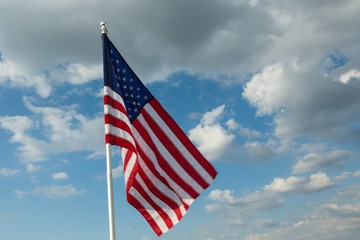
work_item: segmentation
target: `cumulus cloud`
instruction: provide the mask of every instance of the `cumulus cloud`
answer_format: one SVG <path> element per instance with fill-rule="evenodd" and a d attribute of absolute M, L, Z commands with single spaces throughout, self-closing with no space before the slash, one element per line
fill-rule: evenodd
<path fill-rule="evenodd" d="M 32 75 L 19 63 L 9 60 L 3 59 L 0 63 L 0 84 L 7 84 L 11 87 L 22 88 L 34 88 L 39 96 L 44 97 L 44 98 L 49 96 L 52 90 L 52 86 L 48 83 L 43 75 Z"/>
<path fill-rule="evenodd" d="M 356 200 L 360 199 L 353 196 L 359 196 L 359 186 L 353 186 L 349 188 L 340 189 L 337 196 L 332 199 L 326 200 L 313 204 L 313 209 L 310 213 L 304 214 L 304 216 L 292 221 L 289 221 L 278 224 L 276 228 L 260 233 L 251 233 L 244 239 L 251 240 L 263 239 L 270 240 L 303 239 L 338 239 L 339 235 L 343 239 L 349 240 L 357 238 L 358 233 L 357 229 L 360 222 L 360 213 L 359 204 Z"/>
<path fill-rule="evenodd" d="M 236 137 L 221 125 L 220 121 L 226 105 L 222 105 L 204 114 L 199 123 L 195 128 L 189 130 L 189 137 L 198 147 L 201 152 L 210 160 L 218 159 L 220 157 L 225 154 L 230 145 L 235 138 Z"/>
<path fill-rule="evenodd" d="M 284 98 L 290 98 L 288 94 L 290 94 L 287 90 L 291 87 L 290 80 L 292 79 L 287 79 L 284 67 L 280 63 L 266 66 L 261 73 L 254 75 L 250 81 L 246 83 L 244 88 L 243 97 L 249 101 L 252 106 L 256 107 L 258 115 L 267 115 L 276 112 L 285 107 L 286 102 L 284 102 Z"/>
<path fill-rule="evenodd" d="M 339 175 L 333 178 L 336 180 L 343 180 L 353 176 L 353 173 L 348 171 L 344 171 L 346 172 L 343 172 Z"/>
<path fill-rule="evenodd" d="M 33 88 L 40 97 L 45 98 L 49 97 L 53 90 L 54 85 L 58 85 L 67 82 L 76 85 L 85 83 L 102 77 L 102 65 L 99 64 L 95 65 L 86 65 L 79 63 L 72 63 L 60 65 L 46 72 L 40 72 L 33 74 L 26 69 L 21 63 L 11 61 L 11 60 L 3 59 L 5 60 L 0 61 L 0 84 L 7 84 L 13 88 Z"/>
<path fill-rule="evenodd" d="M 227 203 L 232 204 L 236 202 L 235 198 L 232 195 L 233 191 L 229 190 L 222 190 L 224 191 L 217 189 L 211 191 L 209 195 L 209 198 L 215 201 L 223 202 Z"/>
<path fill-rule="evenodd" d="M 264 186 L 264 190 L 269 191 L 281 193 L 292 192 L 297 192 L 306 194 L 314 192 L 318 192 L 328 188 L 334 186 L 334 184 L 330 178 L 324 173 L 320 172 L 310 175 L 309 178 L 300 177 L 296 177 L 292 176 L 285 179 L 278 177 L 274 179 L 272 183 Z"/>
<path fill-rule="evenodd" d="M 355 83 L 352 85 L 342 85 L 319 74 L 311 64 L 302 62 L 297 59 L 293 59 L 285 62 L 279 62 L 265 67 L 261 72 L 254 75 L 244 86 L 243 96 L 250 104 L 256 108 L 257 114 L 261 116 L 266 115 L 273 116 L 274 128 L 274 133 L 277 138 L 291 138 L 303 136 L 320 138 L 326 137 L 336 141 L 341 137 L 354 137 L 351 131 L 358 131 L 354 125 L 358 118 L 355 113 L 360 106 L 360 98 L 357 93 L 360 89 L 360 84 Z"/>
<path fill-rule="evenodd" d="M 293 168 L 293 172 L 298 173 L 300 173 L 313 170 L 320 167 L 336 167 L 343 166 L 349 159 L 352 155 L 353 155 L 351 151 L 339 150 L 333 150 L 333 151 L 322 153 L 313 153 L 307 154 L 297 161 Z"/>
<path fill-rule="evenodd" d="M 44 149 L 45 143 L 41 140 L 36 139 L 32 138 L 29 134 L 30 129 L 35 126 L 34 122 L 29 118 L 25 116 L 9 116 L 5 117 L 0 117 L 0 124 L 1 128 L 8 130 L 12 133 L 11 141 L 15 143 L 20 143 L 19 152 L 22 157 L 32 159 L 32 162 L 35 162 L 44 160 L 42 152 L 42 149 Z M 35 168 L 30 168 L 33 169 Z"/>
<path fill-rule="evenodd" d="M 224 190 L 216 189 L 210 192 L 208 198 L 216 203 L 214 204 L 209 204 L 204 207 L 207 211 L 218 215 L 226 221 L 231 221 L 231 219 L 238 219 L 239 214 L 244 218 L 250 218 L 260 212 L 273 210 L 285 205 L 286 203 L 286 197 L 290 194 L 310 194 L 323 191 L 334 186 L 333 182 L 325 173 L 319 172 L 306 177 L 299 177 L 291 176 L 285 179 L 284 178 L 276 177 L 271 183 L 266 185 L 259 190 L 248 192 L 238 197 L 234 196 L 235 191 L 227 189 Z M 276 225 L 272 221 L 270 225 Z M 264 228 L 266 224 L 264 221 Z"/>
<path fill-rule="evenodd" d="M 360 217 L 360 204 L 358 203 L 352 204 L 346 203 L 348 204 L 329 203 L 328 204 L 324 204 L 322 207 L 326 210 L 338 215 L 343 216 L 343 215 L 350 216 L 355 216 Z"/>
<path fill-rule="evenodd" d="M 26 164 L 29 172 L 37 171 L 40 168 L 35 163 L 46 160 L 49 155 L 61 152 L 86 151 L 97 152 L 102 145 L 101 143 L 102 139 L 98 137 L 103 134 L 102 123 L 103 119 L 101 117 L 89 118 L 81 114 L 76 111 L 77 106 L 62 106 L 61 108 L 49 107 L 40 107 L 33 104 L 29 98 L 24 98 L 24 102 L 27 107 L 34 115 L 34 119 L 23 116 L 14 116 L 0 117 L 0 127 L 11 132 L 11 141 L 19 144 L 18 151 L 21 158 Z M 36 129 L 40 131 L 43 137 L 37 137 L 31 133 Z"/>
<path fill-rule="evenodd" d="M 103 70 L 103 68 L 101 64 L 93 65 L 86 65 L 79 63 L 70 63 L 68 64 L 60 65 L 50 71 L 49 72 L 49 78 L 57 83 L 61 83 L 66 82 L 76 85 L 83 84 L 92 80 L 98 79 L 102 78 Z"/>

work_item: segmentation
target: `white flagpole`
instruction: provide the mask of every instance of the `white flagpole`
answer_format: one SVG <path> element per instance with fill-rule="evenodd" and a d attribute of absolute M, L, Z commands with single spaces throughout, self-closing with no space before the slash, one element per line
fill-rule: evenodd
<path fill-rule="evenodd" d="M 111 144 L 107 142 L 106 147 L 106 152 L 107 172 L 107 182 L 108 202 L 109 223 L 109 226 L 110 240 L 116 240 L 115 227 L 114 206 L 113 188 L 112 173 L 112 163 Z M 108 30 L 107 29 L 107 24 L 106 22 L 102 22 L 100 23 L 101 29 L 101 33 L 103 34 L 107 34 Z"/>
<path fill-rule="evenodd" d="M 106 150 L 107 168 L 107 184 L 108 198 L 108 202 L 109 222 L 109 226 L 110 240 L 116 240 L 115 227 L 114 207 L 113 195 L 113 191 L 112 172 L 112 163 L 111 144 L 107 142 L 106 146 Z"/>

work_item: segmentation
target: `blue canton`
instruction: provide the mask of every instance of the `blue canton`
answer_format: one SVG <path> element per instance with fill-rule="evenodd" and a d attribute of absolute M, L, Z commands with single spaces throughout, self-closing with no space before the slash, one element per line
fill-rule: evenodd
<path fill-rule="evenodd" d="M 149 101 L 154 97 L 152 95 L 129 66 L 113 45 L 111 43 L 110 48 L 110 54 L 111 62 L 108 63 L 112 65 L 111 75 L 111 79 L 109 84 L 113 91 L 117 92 L 123 99 L 128 115 L 130 122 L 133 122 L 135 118 L 139 115 L 142 107 Z"/>

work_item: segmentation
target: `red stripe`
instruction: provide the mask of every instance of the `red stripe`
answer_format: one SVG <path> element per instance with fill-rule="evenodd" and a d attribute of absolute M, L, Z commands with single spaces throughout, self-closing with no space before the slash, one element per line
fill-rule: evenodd
<path fill-rule="evenodd" d="M 152 130 L 155 132 L 159 139 L 174 158 L 189 175 L 191 177 L 204 189 L 206 189 L 209 185 L 198 172 L 193 167 L 182 154 L 177 148 L 174 144 L 163 131 L 161 127 L 157 124 L 149 113 L 145 111 L 143 111 L 143 115 Z"/>
<path fill-rule="evenodd" d="M 138 157 L 137 153 L 134 153 L 135 158 L 136 158 L 133 166 L 132 167 L 131 171 L 126 180 L 127 183 L 126 188 L 126 192 L 128 192 L 132 185 L 135 180 L 135 177 L 138 171 L 139 167 Z M 133 152 L 130 150 L 128 150 L 126 155 L 124 156 L 123 157 L 123 161 L 124 167 L 123 165 L 124 172 L 127 171 L 129 161 L 132 156 Z"/>
<path fill-rule="evenodd" d="M 215 169 L 203 156 L 199 151 L 188 138 L 184 132 L 183 132 L 172 118 L 163 108 L 158 101 L 154 98 L 149 102 L 150 104 L 156 111 L 159 115 L 167 124 L 172 131 L 179 139 L 182 143 L 189 151 L 205 170 L 214 178 L 216 177 L 217 173 Z"/>
<path fill-rule="evenodd" d="M 111 134 L 105 134 L 105 142 L 108 143 L 129 149 L 133 150 L 131 151 L 136 151 L 136 149 L 134 145 L 130 142 L 125 139 L 115 136 Z"/>
<path fill-rule="evenodd" d="M 126 116 L 127 114 L 125 107 L 121 103 L 114 99 L 110 96 L 106 95 L 104 95 L 104 105 L 109 105 L 125 114 Z"/>
<path fill-rule="evenodd" d="M 104 120 L 105 124 L 109 124 L 113 126 L 121 129 L 127 132 L 132 136 L 132 132 L 129 125 L 125 122 L 120 119 L 113 116 L 109 114 L 105 114 L 104 116 Z"/>
<path fill-rule="evenodd" d="M 127 194 L 127 199 L 129 203 L 137 209 L 149 224 L 157 235 L 159 236 L 163 234 L 163 233 L 151 216 L 145 209 L 141 204 L 136 198 L 129 194 Z"/>
<path fill-rule="evenodd" d="M 133 186 L 140 194 L 153 208 L 159 215 L 162 218 L 166 225 L 169 229 L 174 225 L 170 218 L 164 210 L 149 196 L 148 192 L 143 189 L 143 188 L 137 180 L 135 180 L 133 184 Z"/>
<path fill-rule="evenodd" d="M 134 166 L 136 165 L 138 161 L 137 160 L 137 154 L 132 151 L 130 150 L 128 150 L 125 155 L 126 156 L 122 156 L 123 158 L 123 165 L 124 173 L 127 168 L 129 161 L 131 158 L 133 154 L 133 152 L 136 159 L 135 162 L 135 165 L 134 164 L 132 172 L 134 172 Z M 129 177 L 130 179 L 130 176 Z"/>
<path fill-rule="evenodd" d="M 178 221 L 179 220 L 182 218 L 182 214 L 179 208 L 181 207 L 169 197 L 159 190 L 158 188 L 150 178 L 149 178 L 141 167 L 139 167 L 139 171 L 138 173 L 143 180 L 147 186 L 150 192 L 151 192 L 158 198 L 163 202 L 167 204 L 175 213 L 177 217 Z"/>
<path fill-rule="evenodd" d="M 167 174 L 175 182 L 186 192 L 194 199 L 199 195 L 191 186 L 187 183 L 173 170 L 168 162 L 163 157 L 160 153 L 152 139 L 146 130 L 136 118 L 133 122 L 133 125 L 137 130 L 149 147 L 154 153 L 156 157 L 156 159 L 159 165 Z"/>
<path fill-rule="evenodd" d="M 153 175 L 155 175 L 155 177 L 165 185 L 168 187 L 169 191 L 170 191 L 175 194 L 186 210 L 187 210 L 189 206 L 184 202 L 182 200 L 178 195 L 172 188 L 167 181 L 156 169 L 153 162 L 151 161 L 140 146 L 138 144 L 137 150 L 138 148 L 138 153 L 141 158 Z M 171 202 L 164 201 L 170 206 L 172 205 Z M 175 202 L 174 201 L 175 206 L 177 206 L 179 205 Z M 139 168 L 140 170 L 140 167 Z"/>

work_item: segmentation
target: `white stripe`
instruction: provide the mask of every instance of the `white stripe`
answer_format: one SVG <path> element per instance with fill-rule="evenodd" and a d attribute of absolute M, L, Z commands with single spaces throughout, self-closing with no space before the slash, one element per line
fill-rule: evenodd
<path fill-rule="evenodd" d="M 104 105 L 104 113 L 107 114 L 108 114 L 124 122 L 128 125 L 130 126 L 130 122 L 126 114 L 122 112 L 117 109 L 112 107 L 111 105 L 105 104 Z"/>
<path fill-rule="evenodd" d="M 169 198 L 175 203 L 179 206 L 179 210 L 180 210 L 182 216 L 184 216 L 186 212 L 186 210 L 183 205 L 178 195 L 175 194 L 173 190 L 168 187 L 168 186 L 158 179 L 148 167 L 140 156 L 139 157 L 139 164 L 147 176 L 150 180 L 156 187 L 161 193 Z"/>
<path fill-rule="evenodd" d="M 153 209 L 153 208 L 134 187 L 131 187 L 129 191 L 130 196 L 131 195 L 140 202 L 140 203 L 149 214 L 153 220 L 154 220 L 160 229 L 163 233 L 169 230 L 164 221 L 158 213 L 157 211 Z"/>
<path fill-rule="evenodd" d="M 176 194 L 188 205 L 189 205 L 193 202 L 193 198 L 185 191 L 175 182 L 172 179 L 159 165 L 156 158 L 155 154 L 143 139 L 135 128 L 133 130 L 133 134 L 137 141 L 138 145 L 142 148 L 146 155 L 154 165 L 154 166 L 161 176 L 163 176 L 167 181 L 171 187 L 171 188 L 175 190 Z"/>
<path fill-rule="evenodd" d="M 128 151 L 132 152 L 131 153 L 131 156 L 127 164 L 125 169 L 124 170 L 125 187 L 126 185 L 127 187 L 127 183 L 130 175 L 133 170 L 134 166 L 135 166 L 137 154 L 133 152 L 132 151 L 125 148 L 121 148 L 121 153 L 123 161 L 124 164 L 125 157 Z"/>
<path fill-rule="evenodd" d="M 127 132 L 122 129 L 116 127 L 110 124 L 106 124 L 104 125 L 105 129 L 105 134 L 110 134 L 117 137 L 121 138 L 128 141 L 133 145 L 135 146 L 135 142 L 132 136 Z"/>
<path fill-rule="evenodd" d="M 159 115 L 153 107 L 149 104 L 148 104 L 144 106 L 144 108 L 153 118 L 156 123 L 162 128 L 164 132 L 168 137 L 174 144 L 182 155 L 183 155 L 185 159 L 187 159 L 189 163 L 209 185 L 214 180 L 213 178 L 201 165 L 193 156 L 188 150 L 180 141 L 178 138 L 172 131 Z"/>
<path fill-rule="evenodd" d="M 164 202 L 152 193 L 138 173 L 135 178 L 153 201 L 163 210 L 170 219 L 173 224 L 174 225 L 179 222 L 179 221 L 176 214 L 171 207 Z"/>
<path fill-rule="evenodd" d="M 158 150 L 163 157 L 169 164 L 169 165 L 179 176 L 182 179 L 198 193 L 202 193 L 204 190 L 184 169 L 175 159 L 162 143 L 143 117 L 142 115 L 138 115 L 137 119 L 143 126 L 149 134 L 155 145 Z"/>
<path fill-rule="evenodd" d="M 104 85 L 103 92 L 104 96 L 109 96 L 120 103 L 125 107 L 124 102 L 121 96 L 110 88 L 111 87 L 105 86 Z"/>

